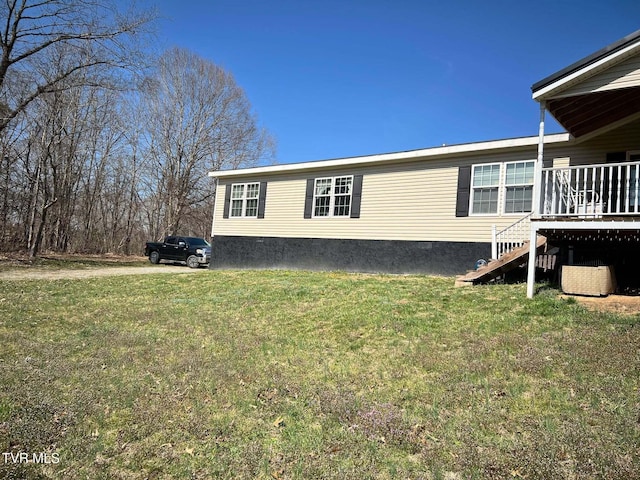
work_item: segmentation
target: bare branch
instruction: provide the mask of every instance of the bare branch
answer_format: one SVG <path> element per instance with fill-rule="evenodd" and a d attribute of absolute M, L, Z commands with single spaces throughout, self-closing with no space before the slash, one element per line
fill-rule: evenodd
<path fill-rule="evenodd" d="M 133 67 L 137 61 L 131 40 L 140 35 L 155 18 L 155 12 L 131 14 L 126 17 L 120 16 L 111 1 L 99 2 L 80 0 L 6 0 L 5 5 L 0 6 L 0 17 L 6 15 L 0 34 L 0 99 L 5 99 L 7 111 L 0 119 L 0 132 L 39 96 L 59 89 L 61 83 L 83 70 L 93 70 L 97 67 L 124 69 Z M 48 62 L 52 51 L 59 46 L 78 53 L 69 57 L 66 70 L 53 77 L 44 75 L 37 69 L 39 64 Z M 31 79 L 19 96 L 9 91 L 7 81 L 10 75 L 25 75 Z M 90 51 L 91 55 L 82 54 Z"/>
<path fill-rule="evenodd" d="M 157 185 L 155 189 L 156 199 L 153 208 L 158 209 L 158 202 L 162 203 L 164 232 L 177 229 L 181 226 L 186 230 L 196 231 L 197 222 L 208 215 L 211 209 L 207 172 L 221 167 L 234 168 L 238 166 L 255 164 L 266 153 L 269 143 L 261 140 L 268 137 L 256 124 L 248 99 L 231 74 L 214 64 L 186 50 L 172 48 L 160 60 L 156 75 L 145 82 L 143 117 L 147 126 L 148 150 L 151 170 L 147 175 L 154 178 Z"/>

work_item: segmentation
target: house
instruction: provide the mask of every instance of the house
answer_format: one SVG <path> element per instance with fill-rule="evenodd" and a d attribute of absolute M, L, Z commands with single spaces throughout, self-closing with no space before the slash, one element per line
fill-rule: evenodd
<path fill-rule="evenodd" d="M 540 128 L 537 136 L 438 147 L 404 152 L 225 171 L 211 172 L 217 183 L 212 233 L 212 268 L 278 268 L 333 269 L 368 272 L 458 274 L 474 268 L 478 260 L 496 258 L 531 239 L 528 255 L 535 260 L 538 234 L 556 242 L 563 262 L 626 262 L 637 249 L 640 236 L 638 193 L 640 169 L 640 30 L 598 52 L 533 85 L 533 98 L 540 103 Z M 544 121 L 548 111 L 568 132 L 545 136 Z M 529 272 L 530 290 L 535 280 L 535 261 L 531 261 Z M 603 248 L 619 253 L 620 259 L 600 254 Z"/>

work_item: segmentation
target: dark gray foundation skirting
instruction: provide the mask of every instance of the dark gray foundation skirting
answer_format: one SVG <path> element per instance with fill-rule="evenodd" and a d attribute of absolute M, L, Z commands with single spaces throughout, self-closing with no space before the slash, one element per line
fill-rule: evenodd
<path fill-rule="evenodd" d="M 490 243 L 468 242 L 435 242 L 413 241 L 292 238 L 267 237 L 215 236 L 212 241 L 212 257 L 210 269 L 283 269 L 338 270 L 360 272 L 395 273 L 416 273 L 446 275 L 460 274 L 474 268 L 477 259 L 489 259 L 491 250 Z"/>

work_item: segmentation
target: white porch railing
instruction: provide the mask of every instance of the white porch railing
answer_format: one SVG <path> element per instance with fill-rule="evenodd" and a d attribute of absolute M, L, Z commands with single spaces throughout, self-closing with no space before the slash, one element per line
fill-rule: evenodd
<path fill-rule="evenodd" d="M 528 214 L 513 224 L 498 232 L 494 224 L 492 234 L 492 259 L 499 259 L 505 254 L 523 245 L 530 238 L 530 221 L 532 214 Z"/>
<path fill-rule="evenodd" d="M 627 162 L 623 163 L 565 167 L 542 168 L 541 203 L 541 215 L 547 217 L 599 218 L 608 215 L 613 216 L 640 215 L 640 162 Z"/>

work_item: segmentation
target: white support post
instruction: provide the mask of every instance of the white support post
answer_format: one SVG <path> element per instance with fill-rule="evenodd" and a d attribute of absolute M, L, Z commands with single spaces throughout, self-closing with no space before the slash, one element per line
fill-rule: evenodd
<path fill-rule="evenodd" d="M 531 222 L 529 252 L 527 284 L 527 298 L 533 298 L 535 291 L 535 276 L 537 248 L 537 235 L 538 229 L 535 223 L 535 219 L 540 217 L 541 198 L 542 186 L 542 173 L 544 153 L 544 134 L 546 107 L 545 101 L 540 101 L 540 108 L 539 137 L 537 160 L 535 166 L 533 195 L 532 196 L 533 217 L 534 221 Z"/>
<path fill-rule="evenodd" d="M 491 258 L 495 260 L 496 259 L 498 259 L 498 255 L 497 236 L 497 228 L 495 224 L 493 224 L 492 227 L 492 249 Z"/>
<path fill-rule="evenodd" d="M 534 174 L 534 185 L 532 195 L 533 218 L 539 218 L 540 214 L 542 185 L 542 173 L 544 153 L 544 137 L 545 123 L 546 105 L 544 101 L 540 101 L 540 110 L 539 133 L 537 159 Z"/>
<path fill-rule="evenodd" d="M 527 289 L 527 298 L 533 298 L 535 291 L 535 273 L 536 267 L 537 245 L 538 227 L 534 224 L 536 223 L 532 221 L 530 235 L 528 266 Z"/>

